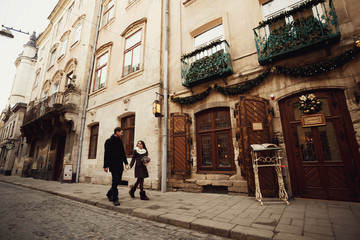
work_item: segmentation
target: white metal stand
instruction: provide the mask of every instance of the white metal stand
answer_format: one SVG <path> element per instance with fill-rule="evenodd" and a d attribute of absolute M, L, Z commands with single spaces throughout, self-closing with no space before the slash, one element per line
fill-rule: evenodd
<path fill-rule="evenodd" d="M 251 153 L 252 157 L 253 168 L 254 174 L 256 191 L 255 194 L 255 199 L 260 202 L 261 205 L 263 205 L 261 192 L 260 187 L 258 171 L 258 167 L 274 167 L 277 174 L 279 187 L 279 199 L 285 201 L 287 205 L 289 205 L 287 193 L 285 189 L 281 169 L 281 159 L 283 158 L 281 152 L 281 148 L 277 147 L 267 147 L 257 144 L 254 145 L 251 145 L 252 149 Z M 259 152 L 267 152 L 270 151 L 275 151 L 275 156 L 259 156 Z"/>

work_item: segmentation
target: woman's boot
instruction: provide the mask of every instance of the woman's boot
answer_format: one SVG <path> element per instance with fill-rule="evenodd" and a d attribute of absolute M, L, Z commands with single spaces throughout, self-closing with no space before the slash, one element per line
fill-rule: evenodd
<path fill-rule="evenodd" d="M 145 191 L 141 191 L 140 194 L 141 200 L 149 200 L 149 199 L 146 195 Z"/>
<path fill-rule="evenodd" d="M 136 187 L 132 187 L 129 191 L 129 193 L 131 197 L 131 198 L 135 198 L 135 195 L 134 194 L 136 190 Z"/>

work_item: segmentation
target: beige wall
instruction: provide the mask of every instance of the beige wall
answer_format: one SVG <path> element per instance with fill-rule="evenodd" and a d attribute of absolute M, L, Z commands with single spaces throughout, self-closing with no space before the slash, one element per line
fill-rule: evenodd
<path fill-rule="evenodd" d="M 359 20 L 355 8 L 360 9 L 359 1 L 351 0 L 346 1 L 340 0 L 334 2 L 338 17 L 342 36 L 340 42 L 327 49 L 321 48 L 311 53 L 303 54 L 270 64 L 261 67 L 258 62 L 252 29 L 257 26 L 259 22 L 263 20 L 259 1 L 246 0 L 242 1 L 227 0 L 225 5 L 221 0 L 207 1 L 194 0 L 182 5 L 182 1 L 170 1 L 170 41 L 169 74 L 170 78 L 169 89 L 170 94 L 180 97 L 190 96 L 201 92 L 210 86 L 216 84 L 220 86 L 225 86 L 224 82 L 220 79 L 207 82 L 193 87 L 189 89 L 181 85 L 181 68 L 180 59 L 182 55 L 193 51 L 193 37 L 219 21 L 223 23 L 225 39 L 230 45 L 230 51 L 234 69 L 234 73 L 225 79 L 227 86 L 253 79 L 261 73 L 275 65 L 286 66 L 299 66 L 321 61 L 339 55 L 352 47 L 355 40 L 360 37 Z M 358 142 L 360 144 L 359 104 L 356 104 L 353 93 L 356 89 L 359 93 L 359 87 L 355 88 L 354 82 L 359 82 L 360 70 L 359 57 L 340 68 L 320 76 L 305 78 L 295 78 L 279 74 L 273 74 L 258 86 L 245 93 L 245 94 L 257 96 L 268 99 L 275 112 L 273 123 L 274 134 L 280 138 L 281 145 L 285 151 L 278 101 L 295 93 L 312 89 L 340 88 L 345 90 L 348 106 L 353 122 Z M 221 183 L 206 174 L 196 174 L 196 151 L 197 145 L 195 141 L 191 148 L 191 158 L 195 159 L 191 175 L 183 177 L 179 176 L 170 176 L 169 178 L 174 187 L 178 187 L 192 191 L 201 191 L 201 185 L 218 185 L 229 186 L 229 191 L 240 192 L 246 191 L 246 185 L 235 181 L 245 180 L 239 175 L 239 170 L 237 166 L 237 174 L 232 176 L 217 174 L 217 178 L 226 179 L 225 183 Z M 194 114 L 199 111 L 216 106 L 229 106 L 231 114 L 239 100 L 239 96 L 225 96 L 213 91 L 206 99 L 189 106 L 177 104 L 170 101 L 170 113 L 175 112 L 189 113 L 194 120 Z M 236 119 L 231 116 L 231 121 L 235 160 L 240 152 L 235 138 L 236 128 Z M 192 124 L 190 129 L 192 139 L 196 139 L 195 132 L 195 124 Z M 270 94 L 275 95 L 275 101 L 270 101 Z"/>

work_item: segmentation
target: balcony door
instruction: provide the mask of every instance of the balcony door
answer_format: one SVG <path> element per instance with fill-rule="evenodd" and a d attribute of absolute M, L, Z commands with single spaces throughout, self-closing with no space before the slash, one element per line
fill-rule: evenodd
<path fill-rule="evenodd" d="M 359 168 L 360 158 L 353 127 L 346 104 L 344 95 L 342 91 L 327 91 L 323 92 L 312 92 L 321 103 L 321 109 L 318 113 L 306 114 L 301 108 L 299 99 L 302 95 L 306 96 L 310 93 L 297 95 L 283 101 L 279 102 L 284 133 L 284 137 L 288 159 L 293 195 L 303 197 L 336 200 L 360 201 L 359 188 Z M 309 119 L 315 119 L 320 116 L 324 116 L 322 120 L 317 124 L 306 125 L 304 121 L 304 115 Z"/>

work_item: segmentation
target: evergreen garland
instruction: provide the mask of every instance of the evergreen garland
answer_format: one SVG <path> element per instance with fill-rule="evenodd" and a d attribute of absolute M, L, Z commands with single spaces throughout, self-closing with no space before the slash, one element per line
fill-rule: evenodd
<path fill-rule="evenodd" d="M 171 96 L 171 100 L 176 103 L 184 105 L 190 105 L 196 102 L 204 99 L 211 93 L 212 89 L 216 89 L 220 93 L 224 95 L 234 95 L 241 94 L 249 90 L 258 85 L 262 82 L 273 73 L 279 73 L 292 76 L 293 77 L 306 77 L 319 75 L 330 71 L 342 66 L 348 62 L 356 57 L 360 52 L 360 41 L 358 40 L 354 48 L 338 56 L 331 59 L 325 60 L 321 62 L 301 67 L 297 67 L 275 66 L 267 70 L 251 80 L 243 83 L 237 86 L 227 87 L 222 87 L 215 85 L 214 87 L 210 86 L 204 91 L 200 93 L 190 96 L 186 97 L 181 97 Z"/>
<path fill-rule="evenodd" d="M 201 92 L 201 93 L 186 97 L 181 97 L 171 96 L 171 100 L 176 103 L 184 104 L 185 105 L 189 105 L 201 100 L 205 99 L 210 93 L 212 91 L 213 87 L 209 86 L 204 92 Z"/>

